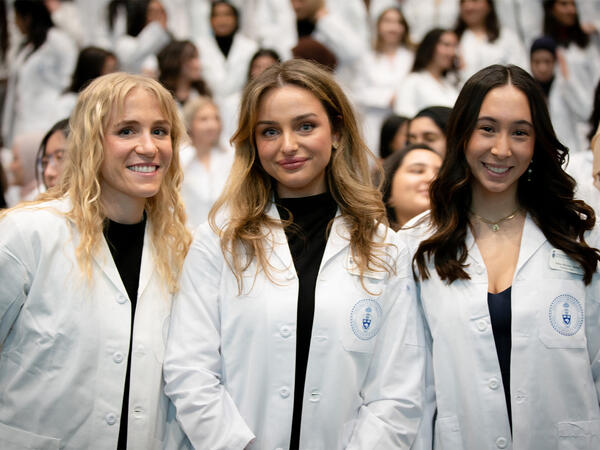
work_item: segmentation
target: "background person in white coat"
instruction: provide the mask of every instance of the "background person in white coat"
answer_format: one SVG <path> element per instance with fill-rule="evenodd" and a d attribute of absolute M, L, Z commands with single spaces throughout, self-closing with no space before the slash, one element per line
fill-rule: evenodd
<path fill-rule="evenodd" d="M 168 432 L 167 419 L 168 400 L 163 392 L 162 365 L 172 294 L 177 288 L 179 272 L 191 238 L 185 227 L 185 215 L 178 191 L 182 176 L 177 149 L 183 130 L 172 96 L 154 80 L 125 74 L 112 74 L 99 78 L 83 91 L 73 114 L 65 172 L 60 185 L 33 203 L 3 212 L 0 218 L 0 366 L 0 448 L 129 449 L 160 449 Z"/>
<path fill-rule="evenodd" d="M 41 1 L 29 0 L 15 0 L 14 5 L 16 23 L 23 36 L 17 55 L 10 65 L 6 96 L 3 110 L 2 131 L 5 146 L 10 147 L 13 137 L 21 133 L 35 131 L 44 132 L 58 119 L 53 112 L 54 103 L 69 83 L 69 78 L 73 70 L 77 53 L 76 46 L 68 36 L 53 26 L 49 13 Z"/>
<path fill-rule="evenodd" d="M 213 209 L 208 223 L 199 228 L 185 264 L 181 290 L 174 305 L 165 365 L 166 391 L 176 405 L 178 421 L 195 447 L 216 449 L 315 448 L 331 449 L 410 448 L 420 421 L 423 374 L 425 355 L 407 255 L 396 235 L 385 227 L 385 211 L 376 188 L 370 183 L 368 158 L 373 157 L 362 142 L 350 103 L 329 73 L 304 60 L 293 60 L 269 68 L 246 87 L 235 144 L 236 154 L 227 189 Z"/>
<path fill-rule="evenodd" d="M 437 28 L 428 32 L 419 45 L 416 52 L 413 66 L 411 71 L 400 84 L 398 91 L 395 97 L 394 110 L 396 114 L 409 117 L 413 117 L 424 108 L 432 106 L 443 106 L 452 107 L 458 94 L 455 84 L 455 78 L 457 66 L 457 46 L 458 42 L 456 34 L 452 31 Z"/>
<path fill-rule="evenodd" d="M 561 169 L 568 150 L 556 139 L 543 97 L 531 76 L 516 66 L 493 65 L 475 74 L 463 87 L 448 123 L 448 151 L 437 179 L 431 185 L 431 210 L 426 221 L 406 235 L 412 248 L 418 247 L 414 259 L 420 282 L 420 297 L 431 335 L 434 383 L 436 412 L 434 448 L 471 449 L 498 448 L 527 450 L 575 448 L 593 450 L 600 444 L 599 368 L 600 344 L 600 317 L 598 259 L 598 236 L 590 234 L 595 221 L 591 207 L 573 198 L 574 181 Z"/>
<path fill-rule="evenodd" d="M 392 112 L 396 93 L 404 78 L 411 70 L 414 60 L 414 47 L 409 37 L 409 28 L 400 8 L 393 7 L 384 10 L 377 19 L 375 30 L 374 48 L 365 53 L 357 67 L 356 77 L 354 81 L 353 98 L 360 107 L 363 118 L 363 132 L 367 145 L 372 149 L 379 149 L 379 135 L 383 122 Z"/>

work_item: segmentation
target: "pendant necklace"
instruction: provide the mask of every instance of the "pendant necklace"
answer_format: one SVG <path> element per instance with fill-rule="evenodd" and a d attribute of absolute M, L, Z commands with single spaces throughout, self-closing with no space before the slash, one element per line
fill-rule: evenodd
<path fill-rule="evenodd" d="M 512 219 L 517 215 L 521 208 L 519 206 L 515 211 L 504 217 L 495 222 L 485 218 L 475 213 L 471 209 L 471 215 L 482 222 L 486 224 L 490 227 L 493 232 L 499 231 L 501 223 Z"/>

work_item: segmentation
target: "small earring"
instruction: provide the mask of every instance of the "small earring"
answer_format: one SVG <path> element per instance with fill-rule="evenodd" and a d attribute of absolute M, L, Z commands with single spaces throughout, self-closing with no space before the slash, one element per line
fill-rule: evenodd
<path fill-rule="evenodd" d="M 530 163 L 530 165 L 527 171 L 527 181 L 530 182 L 532 181 L 532 176 L 533 170 Z"/>

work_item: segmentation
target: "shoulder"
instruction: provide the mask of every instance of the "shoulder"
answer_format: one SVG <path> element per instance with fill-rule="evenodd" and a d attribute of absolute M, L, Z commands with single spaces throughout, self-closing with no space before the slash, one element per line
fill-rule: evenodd
<path fill-rule="evenodd" d="M 49 46 L 60 47 L 66 47 L 70 49 L 72 48 L 75 49 L 76 45 L 66 32 L 61 30 L 56 27 L 53 27 L 48 30 L 46 42 Z"/>
<path fill-rule="evenodd" d="M 397 233 L 400 238 L 408 248 L 411 254 L 415 253 L 421 241 L 422 241 L 430 237 L 433 233 L 430 215 L 430 211 L 428 210 L 415 217 L 405 224 Z"/>
<path fill-rule="evenodd" d="M 12 226 L 6 224 L 12 224 L 19 227 L 20 231 L 40 231 L 45 232 L 49 227 L 64 226 L 66 222 L 65 214 L 71 209 L 69 200 L 61 199 L 19 206 L 8 211 L 0 220 L 0 224 L 4 226 Z"/>

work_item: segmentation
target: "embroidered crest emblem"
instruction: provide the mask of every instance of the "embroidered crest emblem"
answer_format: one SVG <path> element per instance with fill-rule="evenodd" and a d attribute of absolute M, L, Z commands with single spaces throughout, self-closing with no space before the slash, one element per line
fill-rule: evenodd
<path fill-rule="evenodd" d="M 357 302 L 352 309 L 350 316 L 350 323 L 352 330 L 357 338 L 363 340 L 367 340 L 373 338 L 378 333 L 382 320 L 382 308 L 376 300 L 372 299 L 364 299 Z"/>
<path fill-rule="evenodd" d="M 564 336 L 571 336 L 577 333 L 583 324 L 584 316 L 583 308 L 578 300 L 573 296 L 566 294 L 562 294 L 555 298 L 552 302 L 549 309 L 549 319 L 551 324 L 555 331 Z"/>

